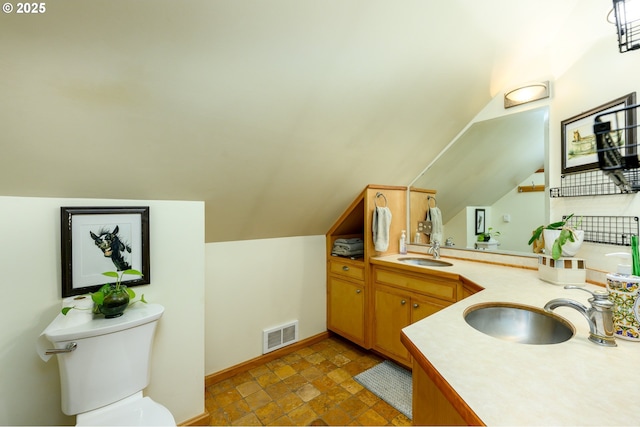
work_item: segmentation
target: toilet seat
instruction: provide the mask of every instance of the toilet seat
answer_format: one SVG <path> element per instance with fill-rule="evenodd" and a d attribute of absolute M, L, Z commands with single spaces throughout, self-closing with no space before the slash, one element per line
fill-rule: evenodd
<path fill-rule="evenodd" d="M 76 415 L 76 426 L 176 426 L 175 420 L 168 409 L 148 397 L 143 397 L 141 390 L 140 392 L 107 406 Z"/>

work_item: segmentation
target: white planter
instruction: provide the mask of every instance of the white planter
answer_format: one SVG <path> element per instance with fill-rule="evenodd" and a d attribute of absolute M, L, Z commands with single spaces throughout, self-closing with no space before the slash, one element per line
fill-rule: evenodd
<path fill-rule="evenodd" d="M 571 257 L 575 255 L 580 248 L 584 238 L 584 230 L 575 230 L 575 242 L 571 242 L 569 239 L 562 247 L 562 257 Z M 545 244 L 545 254 L 550 255 L 552 254 L 552 249 L 554 241 L 559 237 L 561 230 L 550 230 L 544 229 L 543 233 Z"/>

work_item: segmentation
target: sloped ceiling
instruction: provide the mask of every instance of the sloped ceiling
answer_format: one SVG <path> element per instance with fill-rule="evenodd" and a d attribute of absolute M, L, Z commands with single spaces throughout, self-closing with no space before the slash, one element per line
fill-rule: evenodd
<path fill-rule="evenodd" d="M 604 19 L 610 5 L 586 0 L 480 0 L 411 0 L 389 1 L 363 0 L 184 0 L 58 0 L 47 3 L 44 14 L 5 13 L 0 18 L 0 195 L 135 199 L 202 200 L 206 202 L 206 242 L 323 234 L 366 184 L 408 185 L 499 91 L 524 81 L 557 76 L 598 38 L 616 36 Z"/>

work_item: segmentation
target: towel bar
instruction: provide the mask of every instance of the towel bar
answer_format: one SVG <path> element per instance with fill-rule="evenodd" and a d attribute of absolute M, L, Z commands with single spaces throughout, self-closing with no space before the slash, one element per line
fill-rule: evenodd
<path fill-rule="evenodd" d="M 375 205 L 376 207 L 380 207 L 382 206 L 378 206 L 378 198 L 381 197 L 383 198 L 385 203 L 383 207 L 387 207 L 388 203 L 386 197 L 383 193 L 377 192 L 375 198 Z"/>

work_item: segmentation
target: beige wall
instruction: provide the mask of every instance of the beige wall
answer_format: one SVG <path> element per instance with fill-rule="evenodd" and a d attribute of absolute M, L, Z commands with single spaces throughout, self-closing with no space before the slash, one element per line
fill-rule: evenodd
<path fill-rule="evenodd" d="M 299 320 L 299 338 L 303 339 L 326 331 L 326 281 L 325 236 L 312 236 L 215 243 L 206 243 L 206 280 L 207 284 L 206 303 L 206 373 L 211 374 L 251 359 L 262 354 L 262 331 L 295 320 Z"/>
<path fill-rule="evenodd" d="M 165 306 L 165 312 L 158 326 L 151 363 L 151 383 L 145 393 L 170 409 L 179 423 L 204 412 L 203 378 L 204 368 L 204 203 L 188 202 L 0 197 L 0 233 L 2 244 L 0 248 L 0 287 L 3 297 L 0 337 L 0 425 L 51 425 L 74 424 L 74 417 L 65 416 L 60 409 L 60 385 L 57 362 L 54 357 L 45 364 L 35 353 L 35 339 L 57 314 L 61 308 L 60 206 L 150 206 L 150 244 L 151 284 L 137 288 L 136 293 L 144 293 L 147 300 Z M 117 361 L 105 361 L 106 367 L 117 369 Z"/>

